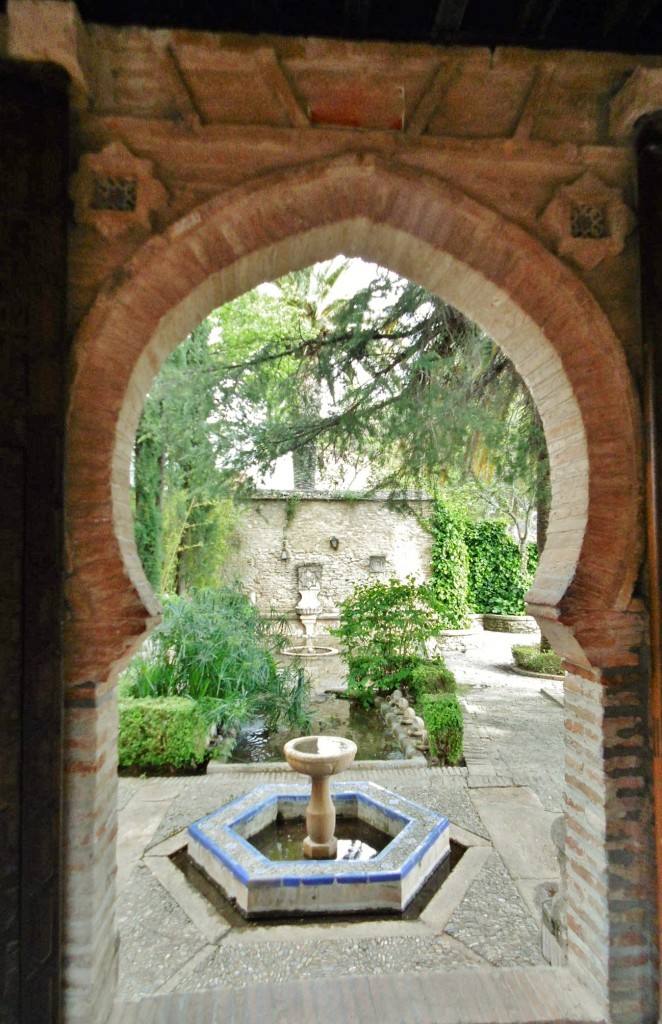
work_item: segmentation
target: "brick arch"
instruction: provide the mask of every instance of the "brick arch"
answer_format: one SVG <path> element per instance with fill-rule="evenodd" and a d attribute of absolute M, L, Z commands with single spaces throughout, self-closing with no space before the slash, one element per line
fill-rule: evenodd
<path fill-rule="evenodd" d="M 531 236 L 455 188 L 427 174 L 367 155 L 352 155 L 255 179 L 208 202 L 147 243 L 106 285 L 80 329 L 76 342 L 69 420 L 67 528 L 69 559 L 68 667 L 71 684 L 107 679 L 111 664 L 134 647 L 159 611 L 136 554 L 129 501 L 128 474 L 132 441 L 146 390 L 165 357 L 211 309 L 264 281 L 341 252 L 374 260 L 420 283 L 470 316 L 500 344 L 524 377 L 540 410 L 550 451 L 553 500 L 547 547 L 529 602 L 570 662 L 587 669 L 609 663 L 613 618 L 628 607 L 641 555 L 639 433 L 637 406 L 623 354 L 607 318 L 583 284 Z"/>

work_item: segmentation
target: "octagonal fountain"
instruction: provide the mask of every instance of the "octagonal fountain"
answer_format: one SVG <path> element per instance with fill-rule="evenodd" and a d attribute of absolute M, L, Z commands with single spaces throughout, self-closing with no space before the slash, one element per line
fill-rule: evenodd
<path fill-rule="evenodd" d="M 223 892 L 246 917 L 352 914 L 380 911 L 403 911 L 450 851 L 449 820 L 371 782 L 331 782 L 330 776 L 344 770 L 353 760 L 356 745 L 339 737 L 304 737 L 286 744 L 286 757 L 295 770 L 312 778 L 312 794 L 307 786 L 288 784 L 264 784 L 188 827 L 188 852 L 191 859 Z M 292 841 L 292 830 L 301 834 Z"/>

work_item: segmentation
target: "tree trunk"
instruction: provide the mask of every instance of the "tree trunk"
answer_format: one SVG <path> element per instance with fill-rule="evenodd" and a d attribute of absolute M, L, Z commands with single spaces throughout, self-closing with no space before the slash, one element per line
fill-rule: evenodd
<path fill-rule="evenodd" d="M 158 590 L 160 586 L 163 558 L 162 551 L 162 497 L 163 475 L 163 452 L 161 447 L 149 432 L 142 433 L 140 427 L 134 449 L 135 496 L 135 529 L 136 543 L 146 576 L 154 589 Z"/>
<path fill-rule="evenodd" d="M 550 516 L 551 500 L 551 487 L 549 462 L 546 445 L 543 441 L 542 450 L 539 457 L 537 471 L 537 538 L 538 556 L 541 558 L 546 542 Z M 552 651 L 551 644 L 545 636 L 541 634 L 540 648 L 541 652 Z"/>
<path fill-rule="evenodd" d="M 294 489 L 299 490 L 310 491 L 315 490 L 316 484 L 316 471 L 317 457 L 316 446 L 313 441 L 297 449 L 292 452 Z"/>

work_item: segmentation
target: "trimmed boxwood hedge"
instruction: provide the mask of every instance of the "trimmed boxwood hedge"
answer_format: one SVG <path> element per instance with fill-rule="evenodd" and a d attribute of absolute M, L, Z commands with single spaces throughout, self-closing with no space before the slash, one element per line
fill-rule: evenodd
<path fill-rule="evenodd" d="M 455 676 L 442 660 L 424 662 L 413 669 L 410 682 L 407 687 L 409 693 L 414 704 L 418 706 L 425 694 L 444 693 L 455 693 L 457 688 Z"/>
<path fill-rule="evenodd" d="M 513 657 L 517 666 L 527 671 L 552 675 L 564 675 L 562 658 L 552 650 L 546 651 L 541 651 L 539 645 L 513 645 L 512 650 Z"/>
<path fill-rule="evenodd" d="M 190 698 L 179 697 L 126 699 L 119 701 L 119 763 L 121 767 L 160 768 L 193 768 L 205 761 L 208 726 L 197 704 Z"/>
<path fill-rule="evenodd" d="M 427 729 L 431 756 L 438 758 L 442 764 L 456 765 L 461 758 L 463 751 L 463 719 L 461 707 L 455 694 L 442 693 L 424 695 L 420 701 L 421 715 Z"/>

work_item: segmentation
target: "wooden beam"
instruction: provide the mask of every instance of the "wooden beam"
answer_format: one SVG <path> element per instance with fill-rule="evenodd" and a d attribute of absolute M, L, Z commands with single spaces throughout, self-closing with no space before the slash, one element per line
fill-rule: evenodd
<path fill-rule="evenodd" d="M 358 31 L 363 37 L 367 34 L 370 18 L 371 0 L 344 0 L 344 25 L 345 31 L 351 34 L 352 31 Z"/>
<path fill-rule="evenodd" d="M 254 56 L 262 77 L 286 113 L 290 126 L 295 127 L 310 127 L 310 121 L 299 100 L 273 48 L 269 47 L 256 50 Z"/>
<path fill-rule="evenodd" d="M 544 63 L 536 69 L 535 75 L 516 128 L 512 137 L 519 139 L 529 139 L 540 111 L 544 103 L 548 90 L 556 71 L 555 65 L 548 63 Z"/>
<path fill-rule="evenodd" d="M 185 119 L 194 126 L 201 127 L 206 123 L 181 66 L 174 42 L 165 47 L 166 56 L 168 60 L 172 78 L 175 83 L 176 89 L 185 111 Z"/>
<path fill-rule="evenodd" d="M 457 32 L 461 27 L 468 5 L 469 0 L 440 0 L 435 16 L 430 36 L 432 42 L 436 41 L 440 36 L 449 33 Z"/>
<path fill-rule="evenodd" d="M 560 0 L 524 0 L 517 19 L 516 30 L 518 35 L 524 35 L 532 38 L 536 37 L 539 39 L 543 38 L 562 1 Z"/>
<path fill-rule="evenodd" d="M 460 66 L 458 59 L 450 59 L 441 64 L 434 74 L 423 92 L 406 125 L 406 134 L 416 136 L 424 133 L 436 109 L 455 78 Z"/>
<path fill-rule="evenodd" d="M 602 38 L 607 38 L 618 33 L 627 37 L 643 23 L 658 4 L 658 0 L 638 0 L 635 10 L 630 0 L 613 0 L 608 5 L 604 15 L 601 32 Z"/>

